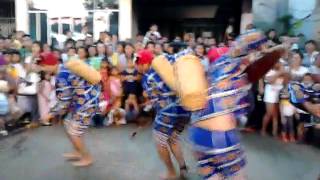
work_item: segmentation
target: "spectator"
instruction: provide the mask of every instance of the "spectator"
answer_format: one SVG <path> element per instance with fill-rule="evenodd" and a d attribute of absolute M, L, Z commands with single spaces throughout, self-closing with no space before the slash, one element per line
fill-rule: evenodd
<path fill-rule="evenodd" d="M 265 78 L 266 86 L 265 84 L 264 97 L 264 101 L 266 105 L 266 113 L 263 118 L 263 122 L 262 129 L 261 131 L 262 135 L 266 135 L 267 129 L 268 123 L 269 125 L 270 120 L 272 120 L 272 135 L 277 138 L 278 132 L 278 119 L 279 105 L 278 107 L 279 100 L 279 96 L 280 90 L 283 88 L 282 83 L 283 85 L 283 80 L 282 76 L 285 72 L 282 67 L 280 63 L 277 63 L 272 70 L 271 70 L 266 74 Z"/>
<path fill-rule="evenodd" d="M 108 121 L 106 125 L 109 126 L 114 124 L 117 125 L 123 125 L 127 123 L 125 118 L 126 114 L 125 110 L 121 108 L 121 101 L 116 101 L 112 107 L 112 108 L 108 115 Z"/>
<path fill-rule="evenodd" d="M 137 96 L 134 94 L 129 94 L 128 97 L 125 102 L 126 119 L 127 122 L 134 122 L 136 121 L 139 114 L 139 107 L 137 99 Z"/>
<path fill-rule="evenodd" d="M 97 56 L 101 58 L 102 59 L 104 59 L 106 56 L 106 48 L 104 44 L 100 42 L 98 43 L 97 44 Z"/>
<path fill-rule="evenodd" d="M 109 64 L 107 60 L 105 58 L 101 63 L 100 71 L 101 77 L 102 87 L 103 93 L 105 97 L 103 97 L 107 100 L 109 100 L 110 92 L 109 93 L 110 88 L 108 87 L 109 73 Z"/>
<path fill-rule="evenodd" d="M 154 55 L 155 53 L 155 43 L 153 41 L 149 41 L 146 45 L 146 49 L 153 53 Z"/>
<path fill-rule="evenodd" d="M 86 46 L 85 45 L 85 41 L 83 40 L 77 40 L 75 46 L 77 48 Z"/>
<path fill-rule="evenodd" d="M 85 43 L 84 43 L 86 47 L 88 46 L 92 46 L 94 43 L 93 37 L 91 36 L 86 36 L 85 41 Z"/>
<path fill-rule="evenodd" d="M 100 31 L 99 40 L 96 42 L 99 44 L 109 44 L 113 43 L 111 41 L 111 34 L 109 32 L 105 31 L 101 32 Z"/>
<path fill-rule="evenodd" d="M 143 43 L 144 37 L 142 34 L 137 34 L 136 37 L 136 42 L 138 42 Z"/>
<path fill-rule="evenodd" d="M 306 52 L 305 57 L 303 60 L 303 65 L 307 67 L 310 67 L 314 63 L 316 56 L 320 53 L 317 50 L 317 45 L 315 41 L 314 40 L 310 40 L 305 43 L 305 48 Z"/>
<path fill-rule="evenodd" d="M 77 55 L 79 60 L 80 58 L 80 60 L 85 62 L 91 66 L 95 68 L 98 68 L 99 70 L 100 66 L 100 64 L 94 64 L 97 62 L 89 61 L 88 58 L 88 54 L 87 49 L 83 47 L 79 47 L 77 50 Z M 99 66 L 99 67 L 95 67 L 98 66 Z"/>
<path fill-rule="evenodd" d="M 279 44 L 280 44 L 280 42 L 277 36 L 277 33 L 275 29 L 269 29 L 266 34 L 266 35 L 268 39 L 268 46 L 271 47 L 275 46 Z"/>
<path fill-rule="evenodd" d="M 308 69 L 306 67 L 302 66 L 303 54 L 298 50 L 296 50 L 292 52 L 292 55 L 289 67 L 289 71 L 291 78 L 291 80 L 296 81 L 301 81 L 303 77 L 307 72 L 308 74 Z"/>
<path fill-rule="evenodd" d="M 125 99 L 130 95 L 128 94 L 133 94 L 137 96 L 138 94 L 137 89 L 138 91 L 138 87 L 139 81 L 138 83 L 139 77 L 138 71 L 135 68 L 135 63 L 131 60 L 129 60 L 127 66 L 127 68 L 122 72 L 123 86 L 124 94 L 124 99 Z"/>
<path fill-rule="evenodd" d="M 34 42 L 32 46 L 32 55 L 26 58 L 25 61 L 25 68 L 27 73 L 25 77 L 21 77 L 25 80 L 23 82 L 19 84 L 18 91 L 18 104 L 21 109 L 25 112 L 30 114 L 32 123 L 30 127 L 38 126 L 39 124 L 38 104 L 37 97 L 38 84 L 40 80 L 40 76 L 39 76 L 38 72 L 41 71 L 40 66 L 38 66 L 38 64 L 41 59 L 40 60 L 40 55 L 42 51 L 42 47 L 40 42 Z"/>
<path fill-rule="evenodd" d="M 4 68 L 1 68 L 0 71 L 0 135 L 5 136 L 9 135 L 5 127 L 5 123 L 8 121 L 9 107 L 10 109 L 8 97 L 8 93 L 10 89 L 8 81 L 6 81 L 5 76 L 6 76 L 6 72 Z"/>
<path fill-rule="evenodd" d="M 51 125 L 47 118 L 46 118 L 48 114 L 50 111 L 50 96 L 52 92 L 53 90 L 54 92 L 54 88 L 51 83 L 51 73 L 42 71 L 41 70 L 40 75 L 41 80 L 39 84 L 38 97 L 38 104 L 40 117 L 40 121 L 42 125 L 47 126 Z"/>
<path fill-rule="evenodd" d="M 5 44 L 5 39 L 6 38 L 0 37 L 0 55 L 1 55 L 6 51 Z"/>
<path fill-rule="evenodd" d="M 20 49 L 21 59 L 22 60 L 24 60 L 26 57 L 31 56 L 32 50 L 32 41 L 30 35 L 24 35 L 22 41 L 22 48 Z"/>
<path fill-rule="evenodd" d="M 78 58 L 77 53 L 77 51 L 75 47 L 70 47 L 67 51 L 67 53 L 61 55 L 62 57 L 63 62 L 65 62 L 72 58 Z"/>
<path fill-rule="evenodd" d="M 116 67 L 112 67 L 111 69 L 110 76 L 108 80 L 108 86 L 109 90 L 108 90 L 110 93 L 111 103 L 113 103 L 120 100 L 120 102 L 123 94 L 123 90 L 121 81 L 121 77 L 119 71 Z"/>
<path fill-rule="evenodd" d="M 158 31 L 158 26 L 156 24 L 152 24 L 154 25 L 151 25 L 150 29 L 146 34 L 144 38 L 144 44 L 146 44 L 151 41 L 155 42 L 161 39 L 161 35 Z"/>
<path fill-rule="evenodd" d="M 6 55 L 7 60 L 10 61 L 10 65 L 8 67 L 8 72 L 11 77 L 18 83 L 19 78 L 25 78 L 26 76 L 26 71 L 21 62 L 20 57 L 20 53 L 18 51 L 14 50 L 10 51 L 7 51 L 8 55 Z"/>
<path fill-rule="evenodd" d="M 89 46 L 88 51 L 88 58 L 89 64 L 95 68 L 97 70 L 101 69 L 100 68 L 101 63 L 102 61 L 101 57 L 99 57 L 97 56 L 97 52 L 96 47 L 92 45 L 93 46 Z"/>
<path fill-rule="evenodd" d="M 202 37 L 198 37 L 196 41 L 197 44 L 204 44 L 204 39 Z"/>
<path fill-rule="evenodd" d="M 305 139 L 305 124 L 310 123 L 311 123 L 311 115 L 308 113 L 299 109 L 297 110 L 298 112 L 297 116 L 298 124 L 297 130 L 298 140 L 299 142 L 303 142 Z M 313 81 L 311 74 L 308 73 L 303 76 L 302 82 L 306 88 L 311 88 L 314 82 Z"/>
<path fill-rule="evenodd" d="M 112 66 L 117 67 L 118 67 L 120 62 L 120 58 L 124 53 L 125 43 L 123 42 L 118 42 L 116 47 L 116 51 L 112 54 L 111 59 L 109 62 Z"/>
<path fill-rule="evenodd" d="M 133 45 L 129 43 L 128 42 L 125 46 L 124 53 L 125 54 L 123 54 L 119 57 L 119 61 L 118 68 L 120 72 L 121 72 L 127 68 L 127 65 L 128 61 L 133 61 L 134 63 L 135 59 L 135 55 L 134 54 L 135 50 Z"/>
<path fill-rule="evenodd" d="M 201 60 L 201 64 L 202 64 L 206 72 L 209 70 L 209 61 L 207 57 L 206 56 L 206 52 L 205 48 L 203 44 L 197 44 L 195 49 L 195 53 L 197 57 Z"/>
<path fill-rule="evenodd" d="M 47 43 L 43 45 L 43 52 L 49 53 L 50 51 L 51 53 L 51 48 L 49 44 L 47 44 Z"/>
<path fill-rule="evenodd" d="M 134 47 L 136 51 L 137 52 L 138 52 L 144 49 L 144 47 L 143 43 L 139 42 L 136 42 L 134 46 Z"/>
<path fill-rule="evenodd" d="M 312 74 L 315 74 L 320 75 L 320 55 L 319 53 L 315 59 L 314 64 L 309 68 L 309 72 Z"/>
<path fill-rule="evenodd" d="M 155 45 L 154 53 L 156 56 L 161 55 L 163 55 L 164 51 L 163 53 L 163 48 L 162 44 L 158 43 Z M 138 50 L 137 52 L 139 52 Z"/>

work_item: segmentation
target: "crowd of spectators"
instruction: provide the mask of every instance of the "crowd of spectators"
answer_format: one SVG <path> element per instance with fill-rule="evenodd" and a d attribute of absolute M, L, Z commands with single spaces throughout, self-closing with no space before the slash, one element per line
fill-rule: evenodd
<path fill-rule="evenodd" d="M 72 39 L 72 32 L 62 47 L 45 44 L 32 40 L 29 34 L 19 31 L 14 33 L 9 37 L 0 37 L 0 135 L 8 135 L 7 128 L 18 121 L 26 124 L 30 127 L 36 127 L 40 125 L 48 126 L 52 123 L 45 118 L 51 108 L 55 106 L 56 101 L 55 92 L 55 75 L 42 64 L 58 66 L 72 58 L 78 58 L 84 61 L 101 73 L 102 79 L 101 83 L 102 87 L 100 108 L 101 112 L 92 120 L 92 125 L 108 126 L 139 122 L 139 117 L 149 114 L 151 107 L 147 105 L 141 85 L 143 73 L 136 64 L 137 54 L 142 50 L 146 49 L 156 56 L 166 53 L 173 54 L 177 47 L 193 49 L 207 71 L 212 57 L 207 55 L 211 48 L 222 47 L 227 48 L 232 45 L 234 40 L 232 35 L 228 35 L 225 41 L 217 43 L 214 38 L 195 37 L 187 32 L 183 37 L 177 36 L 171 41 L 166 37 L 162 37 L 156 25 L 152 25 L 146 35 L 137 35 L 133 40 L 119 41 L 117 35 L 112 35 L 107 32 L 101 32 L 98 41 L 94 42 L 92 36 L 87 36 L 83 39 L 76 41 Z M 247 125 L 251 128 L 260 129 L 263 135 L 267 134 L 268 126 L 272 121 L 272 135 L 276 137 L 280 134 L 283 141 L 303 140 L 306 123 L 310 123 L 312 118 L 309 114 L 293 107 L 288 100 L 287 84 L 290 80 L 294 80 L 311 83 L 310 73 L 320 74 L 320 58 L 316 41 L 308 40 L 303 48 L 293 42 L 291 50 L 286 53 L 268 74 L 253 87 L 253 93 L 255 101 L 255 107 L 251 113 Z M 275 30 L 271 29 L 266 34 L 268 38 L 268 46 L 273 47 L 281 42 Z M 265 112 L 264 117 L 258 116 Z M 55 58 L 49 56 L 54 54 Z"/>

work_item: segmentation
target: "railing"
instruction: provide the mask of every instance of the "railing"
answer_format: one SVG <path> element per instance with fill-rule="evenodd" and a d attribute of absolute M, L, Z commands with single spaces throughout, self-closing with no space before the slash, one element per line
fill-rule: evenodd
<path fill-rule="evenodd" d="M 15 18 L 6 18 L 0 17 L 0 35 L 5 36 L 7 36 L 13 33 L 14 30 L 15 32 Z"/>

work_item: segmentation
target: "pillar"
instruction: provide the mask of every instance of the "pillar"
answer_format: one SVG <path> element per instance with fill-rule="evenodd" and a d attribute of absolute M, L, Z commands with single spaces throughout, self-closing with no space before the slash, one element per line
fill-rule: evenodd
<path fill-rule="evenodd" d="M 120 40 L 132 39 L 132 19 L 133 18 L 132 14 L 132 0 L 119 0 L 119 36 Z"/>
<path fill-rule="evenodd" d="M 249 24 L 253 24 L 253 20 L 252 5 L 252 0 L 244 0 L 242 6 L 241 18 L 240 33 L 244 33 L 247 25 Z"/>
<path fill-rule="evenodd" d="M 25 33 L 29 33 L 29 22 L 28 7 L 27 0 L 15 0 L 15 14 L 16 30 L 19 31 L 24 31 Z"/>

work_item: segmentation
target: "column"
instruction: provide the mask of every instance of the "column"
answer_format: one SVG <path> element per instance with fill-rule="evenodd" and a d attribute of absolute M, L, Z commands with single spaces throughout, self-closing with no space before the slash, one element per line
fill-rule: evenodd
<path fill-rule="evenodd" d="M 16 30 L 19 31 L 23 31 L 27 33 L 29 33 L 29 22 L 28 7 L 27 0 L 15 0 L 15 14 Z"/>
<path fill-rule="evenodd" d="M 132 39 L 132 0 L 119 0 L 119 36 L 120 40 Z"/>

